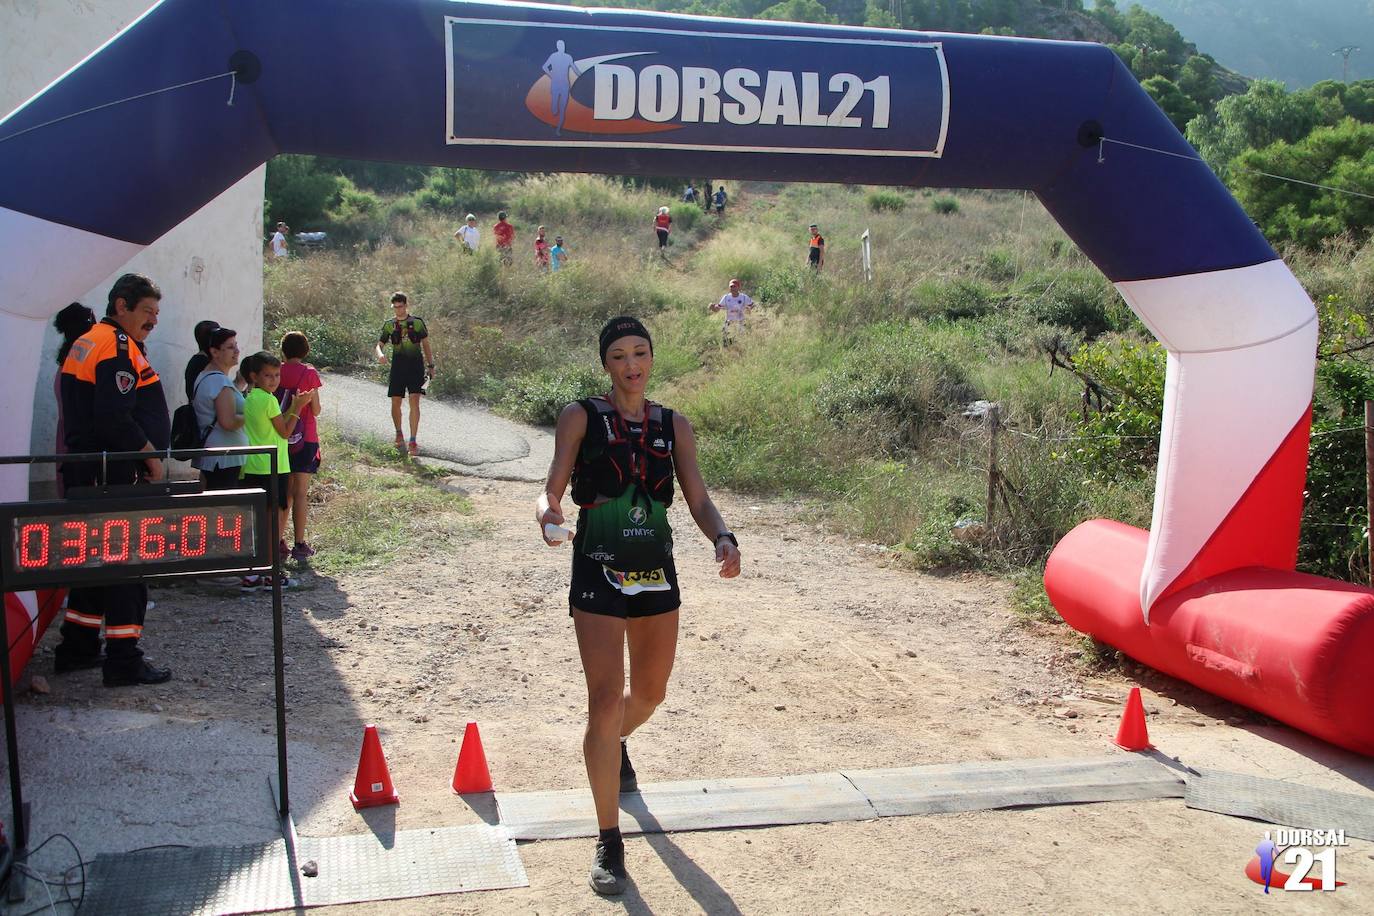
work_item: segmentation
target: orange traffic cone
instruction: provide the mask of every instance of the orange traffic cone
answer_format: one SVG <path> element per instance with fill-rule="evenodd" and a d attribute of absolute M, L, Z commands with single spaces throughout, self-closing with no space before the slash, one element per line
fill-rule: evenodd
<path fill-rule="evenodd" d="M 1128 751 L 1139 751 L 1153 748 L 1149 741 L 1145 716 L 1139 687 L 1133 687 L 1128 697 L 1115 740 L 1116 745 Z"/>
<path fill-rule="evenodd" d="M 366 725 L 355 785 L 350 799 L 355 809 L 398 803 L 400 798 L 394 789 L 376 726 Z"/>
<path fill-rule="evenodd" d="M 461 794 L 477 793 L 492 791 L 493 785 L 476 723 L 471 721 L 467 724 L 452 784 L 453 792 Z"/>

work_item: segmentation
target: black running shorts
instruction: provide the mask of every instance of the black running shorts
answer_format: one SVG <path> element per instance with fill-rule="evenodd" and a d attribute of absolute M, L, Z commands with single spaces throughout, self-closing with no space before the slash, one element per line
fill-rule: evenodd
<path fill-rule="evenodd" d="M 393 359 L 389 375 L 388 396 L 393 397 L 402 397 L 412 393 L 424 395 L 427 381 L 424 364 L 419 361 Z"/>
<path fill-rule="evenodd" d="M 649 584 L 666 583 L 669 587 L 665 590 L 640 591 L 635 594 L 625 594 L 609 581 L 606 569 L 602 564 L 574 552 L 569 596 L 570 616 L 574 610 L 624 619 L 653 616 L 677 610 L 681 602 L 675 567 L 670 558 L 661 571 L 661 579 L 651 574 L 644 577 Z"/>

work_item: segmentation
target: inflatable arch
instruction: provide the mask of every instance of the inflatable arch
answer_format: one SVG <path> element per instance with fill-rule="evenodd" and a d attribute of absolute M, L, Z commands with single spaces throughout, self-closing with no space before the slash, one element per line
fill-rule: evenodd
<path fill-rule="evenodd" d="M 284 152 L 479 168 L 673 175 L 709 173 L 733 178 L 1031 190 L 1169 351 L 1156 501 L 1150 533 L 1099 520 L 1079 527 L 1055 549 L 1046 576 L 1048 592 L 1068 622 L 1147 663 L 1347 747 L 1374 754 L 1374 720 L 1365 707 L 1374 652 L 1374 592 L 1293 573 L 1304 482 L 1317 326 L 1312 302 L 1245 214 L 1109 49 L 1093 44 L 889 31 L 463 0 L 166 0 L 0 123 L 0 339 L 5 341 L 0 452 L 25 452 L 42 321 L 264 161 Z M 23 476 L 0 477 L 4 496 L 23 497 Z"/>

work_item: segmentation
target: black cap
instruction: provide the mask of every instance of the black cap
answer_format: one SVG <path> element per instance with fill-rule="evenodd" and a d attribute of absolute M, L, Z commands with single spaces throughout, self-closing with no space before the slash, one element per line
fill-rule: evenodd
<path fill-rule="evenodd" d="M 609 320 L 602 329 L 599 336 L 599 349 L 601 361 L 604 365 L 608 349 L 616 341 L 627 336 L 636 336 L 644 338 L 649 344 L 650 356 L 653 352 L 652 339 L 647 329 L 638 319 L 628 316 L 619 316 Z"/>

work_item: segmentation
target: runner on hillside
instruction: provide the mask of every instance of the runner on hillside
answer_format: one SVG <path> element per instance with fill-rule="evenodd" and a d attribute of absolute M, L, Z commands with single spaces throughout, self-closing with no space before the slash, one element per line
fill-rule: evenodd
<path fill-rule="evenodd" d="M 388 359 L 382 347 L 389 342 L 393 349 L 388 387 L 397 449 L 407 447 L 402 431 L 401 403 L 404 397 L 409 399 L 409 436 L 408 451 L 411 456 L 418 454 L 417 436 L 420 414 L 420 399 L 425 393 L 426 384 L 433 374 L 434 360 L 426 324 L 421 317 L 409 314 L 407 295 L 398 291 L 390 299 L 395 314 L 383 326 L 375 353 L 380 363 L 386 363 Z"/>
<path fill-rule="evenodd" d="M 713 202 L 715 211 L 718 216 L 723 214 L 728 198 L 726 191 L 723 185 L 718 188 L 713 197 Z"/>
<path fill-rule="evenodd" d="M 709 304 L 710 312 L 725 311 L 725 320 L 722 327 L 722 346 L 728 346 L 732 334 L 732 324 L 736 337 L 742 329 L 746 312 L 754 308 L 755 304 L 751 297 L 741 292 L 741 280 L 732 278 L 729 283 L 729 290 L 718 302 Z"/>
<path fill-rule="evenodd" d="M 680 597 L 672 553 L 673 543 L 666 512 L 672 500 L 675 474 L 697 527 L 713 544 L 721 578 L 732 578 L 741 572 L 738 545 L 708 494 L 699 469 L 693 427 L 683 415 L 645 400 L 645 392 L 654 361 L 650 332 L 634 317 L 611 318 L 599 335 L 600 356 L 612 388 L 606 396 L 575 401 L 564 408 L 557 423 L 554 454 L 545 489 L 537 502 L 536 517 L 549 547 L 563 542 L 549 539 L 547 525 L 563 526 L 562 498 L 571 479 L 573 501 L 580 507 L 573 549 L 569 604 L 587 684 L 589 713 L 583 749 L 600 831 L 589 883 L 600 894 L 622 894 L 627 882 L 617 794 L 638 791 L 637 781 L 624 741 L 663 701 L 676 650 Z M 631 685 L 625 690 L 624 654 L 628 639 Z"/>
<path fill-rule="evenodd" d="M 668 244 L 672 221 L 669 206 L 660 206 L 654 221 L 654 226 L 657 237 L 660 256 L 666 254 L 665 250 Z"/>
<path fill-rule="evenodd" d="M 563 238 L 560 236 L 554 238 L 555 243 L 549 252 L 551 264 L 551 272 L 555 272 L 559 271 L 562 265 L 568 258 L 568 253 L 563 244 Z"/>

